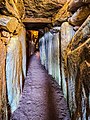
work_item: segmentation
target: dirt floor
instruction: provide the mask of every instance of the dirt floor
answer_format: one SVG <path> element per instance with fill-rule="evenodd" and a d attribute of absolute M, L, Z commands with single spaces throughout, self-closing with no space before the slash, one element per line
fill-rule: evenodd
<path fill-rule="evenodd" d="M 70 120 L 69 114 L 66 102 L 64 98 L 61 90 L 59 86 L 53 78 L 51 77 L 40 63 L 40 59 L 34 55 L 33 55 L 30 60 L 28 69 L 27 76 L 25 80 L 25 82 L 23 92 L 21 96 L 20 102 L 18 107 L 16 111 L 12 114 L 11 119 L 12 120 Z"/>

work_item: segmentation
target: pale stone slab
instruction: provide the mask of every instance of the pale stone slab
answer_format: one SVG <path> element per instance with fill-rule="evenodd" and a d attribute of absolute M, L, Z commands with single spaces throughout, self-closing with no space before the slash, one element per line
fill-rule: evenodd
<path fill-rule="evenodd" d="M 61 26 L 61 49 L 62 55 L 63 55 L 68 45 L 72 39 L 73 35 L 74 37 L 75 32 L 73 28 L 73 26 L 72 26 L 67 22 L 63 22 Z"/>
<path fill-rule="evenodd" d="M 6 65 L 6 73 L 7 87 L 7 91 L 9 104 L 11 108 L 11 113 L 13 113 L 16 109 L 18 105 L 20 97 L 20 96 L 22 89 L 22 85 L 21 87 L 22 81 L 22 77 L 23 79 L 22 72 L 22 48 L 21 44 L 17 35 L 15 36 L 13 36 L 10 41 L 8 45 L 7 46 L 7 50 Z"/>

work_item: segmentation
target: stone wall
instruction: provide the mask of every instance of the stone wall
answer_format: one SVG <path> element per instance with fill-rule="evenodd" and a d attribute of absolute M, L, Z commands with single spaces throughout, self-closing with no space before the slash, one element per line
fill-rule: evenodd
<path fill-rule="evenodd" d="M 53 38 L 54 34 L 56 35 L 58 34 L 54 32 L 52 35 L 52 37 L 48 38 L 48 44 L 51 40 L 51 42 L 48 47 L 49 48 L 48 50 L 49 58 L 46 57 L 47 55 L 44 56 L 45 50 L 43 51 L 41 51 L 41 57 L 43 54 L 43 57 L 41 59 L 42 62 L 44 59 L 46 63 L 47 59 L 48 61 L 48 67 L 49 65 L 51 69 L 50 70 L 55 69 L 52 71 L 55 71 L 58 73 L 60 70 L 60 81 L 59 83 L 63 91 L 64 95 L 64 96 L 67 100 L 68 105 L 69 107 L 72 120 L 81 120 L 79 119 L 85 120 L 89 120 L 90 118 L 90 1 L 88 0 L 68 0 L 65 4 L 53 18 L 52 21 L 54 26 L 60 26 L 59 36 L 56 37 L 55 40 Z M 56 69 L 55 62 L 50 62 L 51 60 L 54 61 L 54 60 L 57 61 L 57 57 L 56 56 L 58 49 L 58 43 L 57 45 L 55 44 L 57 40 L 58 38 L 59 44 L 59 61 L 57 65 L 59 65 L 60 69 L 58 72 L 58 67 L 57 70 Z M 50 71 L 50 73 L 56 80 L 55 76 L 55 74 L 56 73 Z M 43 50 L 43 47 L 41 47 L 44 44 L 40 42 L 40 51 L 41 50 Z M 45 42 L 46 41 L 43 36 L 40 40 L 41 42 L 41 40 Z M 56 50 L 55 52 L 53 46 L 54 46 Z M 53 40 L 55 41 L 54 43 L 52 42 Z M 46 49 L 45 46 L 44 46 L 44 49 Z M 49 71 L 49 67 L 47 70 Z M 50 34 L 49 31 L 48 34 Z M 44 58 L 43 60 L 42 59 L 43 58 Z"/>
<path fill-rule="evenodd" d="M 8 102 L 10 106 L 11 112 L 15 111 L 19 102 L 21 91 L 22 93 L 23 82 L 24 84 L 24 79 L 26 75 L 26 44 L 25 33 L 26 35 L 25 29 L 21 23 L 19 23 L 17 19 L 13 17 L 8 17 L 3 15 L 3 17 L 1 14 L 0 18 L 0 22 L 1 28 L 0 32 L 1 36 L 0 38 L 1 42 L 0 46 L 3 47 L 2 49 L 4 53 L 3 56 L 0 57 L 0 60 L 4 59 L 3 62 L 4 62 L 2 66 L 2 64 L 0 64 L 0 67 L 2 67 L 3 72 L 7 71 L 5 72 L 7 73 L 2 73 L 1 75 L 3 79 L 1 79 L 2 83 L 3 86 L 7 85 L 7 93 Z M 5 93 L 2 93 L 4 98 L 5 100 L 6 98 L 6 93 L 4 89 L 4 91 Z M 3 90 L 2 86 L 1 89 Z M 6 87 L 4 88 L 5 90 L 6 88 Z M 1 101 L 3 99 L 2 97 Z M 4 56 L 6 57 L 3 57 Z"/>
<path fill-rule="evenodd" d="M 56 34 L 49 32 L 47 32 L 47 34 L 46 32 L 42 38 L 41 37 L 39 41 L 40 45 L 40 54 L 41 62 L 45 67 L 50 75 L 52 75 L 56 80 L 59 84 L 61 84 L 60 73 L 59 58 L 59 32 L 55 33 Z"/>
<path fill-rule="evenodd" d="M 0 120 L 7 118 L 7 112 L 6 114 L 7 109 L 7 105 L 6 92 L 6 82 L 5 73 L 6 75 L 5 71 L 5 67 L 6 53 L 6 48 L 2 40 L 0 39 Z M 1 34 L 0 33 L 0 38 L 1 38 Z"/>
<path fill-rule="evenodd" d="M 70 111 L 72 120 L 76 120 L 83 119 L 85 120 L 90 119 L 90 63 L 90 0 L 66 0 L 55 0 L 27 0 L 14 0 L 1 0 L 0 3 L 0 59 L 0 119 L 7 119 L 7 108 L 8 108 L 7 104 L 8 101 L 10 108 L 12 113 L 17 107 L 22 89 L 24 77 L 26 76 L 26 50 L 25 29 L 22 23 L 22 19 L 26 16 L 27 17 L 35 17 L 33 18 L 42 17 L 52 17 L 52 21 L 54 26 L 58 25 L 60 29 L 56 28 L 51 29 L 50 31 L 45 33 L 45 34 L 40 40 L 40 54 L 42 63 L 48 71 L 48 73 L 52 75 L 57 81 L 61 87 L 68 104 Z M 8 92 L 6 96 L 6 91 Z M 8 95 L 8 100 L 7 102 L 7 97 Z M 6 88 L 7 85 L 7 89 Z"/>
<path fill-rule="evenodd" d="M 25 12 L 24 5 L 22 0 L 12 1 L 7 0 L 3 0 L 1 1 L 0 2 L 0 120 L 5 120 L 9 119 L 10 114 L 14 112 L 16 109 L 18 105 L 22 91 L 23 87 L 24 79 L 26 76 L 26 31 L 24 26 L 22 22 L 21 22 L 24 16 Z"/>

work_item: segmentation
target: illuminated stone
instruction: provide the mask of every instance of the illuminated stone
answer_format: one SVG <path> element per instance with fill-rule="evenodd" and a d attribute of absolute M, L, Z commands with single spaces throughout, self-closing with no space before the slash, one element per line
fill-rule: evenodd
<path fill-rule="evenodd" d="M 6 55 L 6 48 L 4 44 L 3 44 L 1 40 L 0 41 L 0 120 L 6 119 L 7 117 L 7 104 L 6 91 L 6 84 L 5 71 Z"/>
<path fill-rule="evenodd" d="M 13 33 L 16 29 L 18 25 L 18 21 L 15 17 L 11 17 L 2 15 L 0 15 L 0 27 L 3 29 L 8 30 L 8 31 Z"/>
<path fill-rule="evenodd" d="M 77 26 L 82 24 L 89 15 L 90 13 L 90 5 L 86 5 L 88 6 L 83 6 L 76 11 L 72 16 L 72 18 L 71 16 L 68 20 L 70 24 L 75 25 Z"/>

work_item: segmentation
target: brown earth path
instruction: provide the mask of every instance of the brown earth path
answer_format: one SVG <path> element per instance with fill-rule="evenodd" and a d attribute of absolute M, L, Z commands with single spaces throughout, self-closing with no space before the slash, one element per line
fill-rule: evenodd
<path fill-rule="evenodd" d="M 34 55 L 33 55 L 30 60 L 28 69 L 27 76 L 25 80 L 24 88 L 21 97 L 18 108 L 17 109 L 12 115 L 11 118 L 11 120 L 70 120 L 69 114 L 66 102 L 64 98 L 61 90 L 59 86 L 53 78 L 51 77 L 40 63 L 40 59 Z"/>

